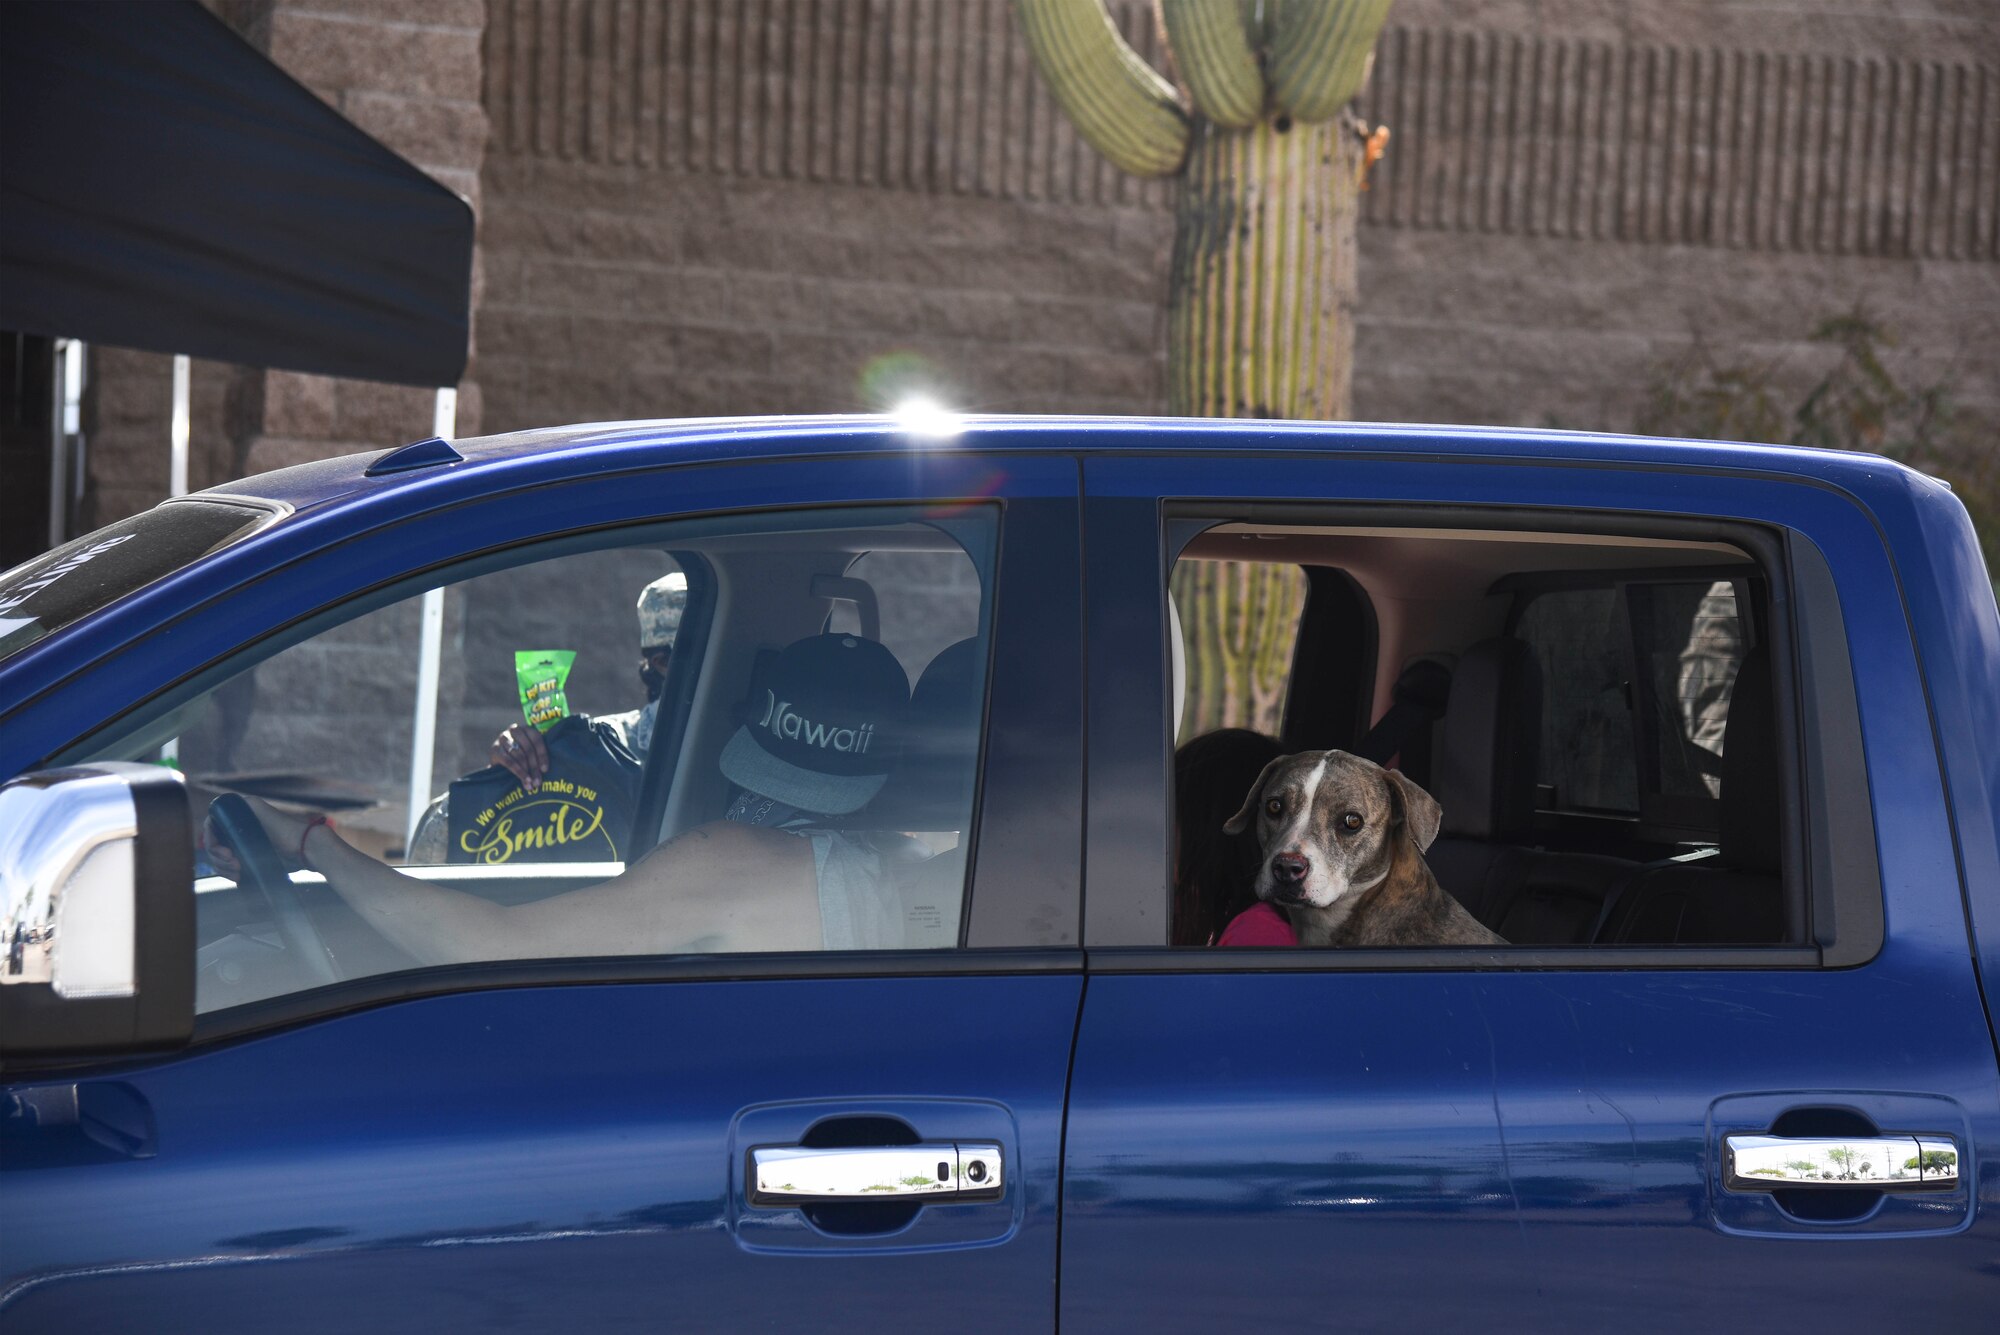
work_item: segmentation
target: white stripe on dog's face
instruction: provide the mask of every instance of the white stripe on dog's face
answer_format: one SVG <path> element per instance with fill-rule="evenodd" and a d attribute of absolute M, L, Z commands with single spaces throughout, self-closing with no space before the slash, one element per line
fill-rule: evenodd
<path fill-rule="evenodd" d="M 1323 753 L 1319 761 L 1304 779 L 1296 813 L 1291 823 L 1275 841 L 1266 845 L 1268 851 L 1284 851 L 1304 848 L 1309 843 L 1315 796 L 1327 768 L 1327 757 Z"/>

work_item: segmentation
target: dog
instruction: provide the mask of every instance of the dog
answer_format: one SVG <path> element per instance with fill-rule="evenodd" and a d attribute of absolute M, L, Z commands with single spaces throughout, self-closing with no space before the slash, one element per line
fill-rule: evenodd
<path fill-rule="evenodd" d="M 1507 944 L 1440 887 L 1421 856 L 1438 834 L 1442 811 L 1436 800 L 1406 776 L 1340 750 L 1285 755 L 1267 764 L 1239 810 L 1222 828 L 1238 835 L 1255 823 L 1263 857 L 1255 885 L 1256 895 L 1287 913 L 1303 946 L 1363 947 L 1486 946 Z"/>

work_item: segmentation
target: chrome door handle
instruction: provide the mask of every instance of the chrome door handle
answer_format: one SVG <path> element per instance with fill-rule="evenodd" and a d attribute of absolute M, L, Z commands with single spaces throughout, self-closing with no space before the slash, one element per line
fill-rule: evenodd
<path fill-rule="evenodd" d="M 1783 1137 L 1759 1134 L 1732 1134 L 1724 1137 L 1724 1186 L 1733 1191 L 1767 1191 L 1796 1188 L 1857 1188 L 1894 1192 L 1949 1190 L 1958 1186 L 1959 1153 L 1954 1138 L 1937 1135 L 1887 1135 L 1852 1137 Z"/>
<path fill-rule="evenodd" d="M 753 1148 L 749 1153 L 750 1200 L 753 1205 L 788 1205 L 825 1201 L 997 1198 L 1003 1192 L 1004 1174 L 1000 1145 L 989 1142 L 952 1142 L 894 1146 L 819 1148 L 795 1146 Z"/>

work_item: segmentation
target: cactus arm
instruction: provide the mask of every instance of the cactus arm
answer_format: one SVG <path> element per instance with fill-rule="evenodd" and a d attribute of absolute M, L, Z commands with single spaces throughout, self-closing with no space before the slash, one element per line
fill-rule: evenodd
<path fill-rule="evenodd" d="M 1189 121 L 1174 88 L 1125 43 L 1098 0 L 1016 0 L 1016 8 L 1038 69 L 1084 139 L 1117 167 L 1140 176 L 1167 175 L 1179 170 L 1189 142 Z"/>
<path fill-rule="evenodd" d="M 1315 122 L 1328 120 L 1358 93 L 1367 73 L 1370 55 L 1388 11 L 1390 0 L 1272 0 L 1276 7 L 1271 22 L 1270 82 L 1273 98 L 1278 107 L 1300 121 Z"/>
<path fill-rule="evenodd" d="M 1178 68 L 1197 110 L 1211 121 L 1230 128 L 1246 128 L 1256 122 L 1263 108 L 1264 80 L 1246 23 L 1251 20 L 1240 0 L 1161 0 L 1159 12 Z"/>

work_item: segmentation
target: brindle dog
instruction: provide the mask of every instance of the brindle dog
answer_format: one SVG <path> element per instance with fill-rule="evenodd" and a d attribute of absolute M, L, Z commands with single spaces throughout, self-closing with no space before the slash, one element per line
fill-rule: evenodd
<path fill-rule="evenodd" d="M 1284 909 L 1305 946 L 1402 947 L 1442 945 L 1506 945 L 1506 941 L 1482 925 L 1437 883 L 1421 855 L 1438 833 L 1442 810 L 1436 800 L 1407 777 L 1349 753 L 1333 750 L 1282 756 L 1266 766 L 1238 813 L 1223 825 L 1226 832 L 1241 833 L 1254 818 L 1264 857 L 1255 886 L 1258 897 Z"/>

